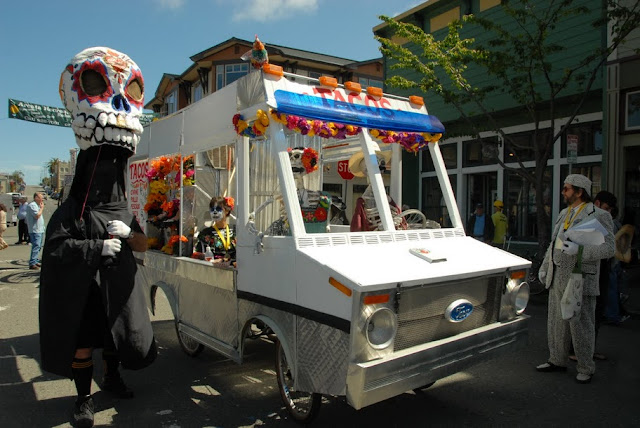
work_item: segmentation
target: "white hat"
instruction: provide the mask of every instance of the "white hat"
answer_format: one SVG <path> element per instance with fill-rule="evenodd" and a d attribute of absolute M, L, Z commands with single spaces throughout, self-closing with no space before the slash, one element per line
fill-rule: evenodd
<path fill-rule="evenodd" d="M 366 163 L 364 160 L 364 152 L 360 151 L 352 156 L 349 160 L 348 167 L 349 171 L 356 177 L 366 177 Z M 385 151 L 375 151 L 378 163 L 379 164 L 382 160 L 388 165 L 391 159 L 392 153 L 389 149 Z"/>
<path fill-rule="evenodd" d="M 590 179 L 585 176 L 581 174 L 570 174 L 565 178 L 564 183 L 567 184 L 584 189 L 587 194 L 590 194 L 591 192 L 592 183 Z"/>

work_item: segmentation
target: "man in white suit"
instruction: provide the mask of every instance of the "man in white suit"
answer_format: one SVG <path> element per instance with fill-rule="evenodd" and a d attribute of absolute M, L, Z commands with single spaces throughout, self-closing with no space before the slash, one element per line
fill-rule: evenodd
<path fill-rule="evenodd" d="M 550 244 L 539 272 L 539 278 L 549 288 L 548 311 L 548 343 L 550 356 L 547 362 L 535 367 L 540 372 L 566 371 L 570 345 L 572 340 L 578 363 L 576 381 L 580 383 L 589 383 L 595 371 L 595 364 L 593 358 L 595 343 L 595 315 L 596 297 L 599 293 L 598 281 L 599 277 L 600 260 L 612 257 L 614 253 L 613 221 L 609 213 L 597 207 L 592 203 L 589 194 L 592 182 L 582 174 L 571 174 L 565 179 L 562 193 L 567 206 L 559 215 L 555 225 Z M 608 232 L 603 243 L 599 245 L 579 245 L 566 238 L 566 232 L 572 228 L 591 219 L 597 219 Z M 576 276 L 582 280 L 582 297 L 577 293 L 578 299 L 575 305 L 577 312 L 569 320 L 563 318 L 561 303 L 567 287 L 575 286 Z"/>

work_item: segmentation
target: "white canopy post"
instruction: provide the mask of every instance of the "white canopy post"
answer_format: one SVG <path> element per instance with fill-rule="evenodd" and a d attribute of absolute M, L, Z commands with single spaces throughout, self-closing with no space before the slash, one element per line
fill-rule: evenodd
<path fill-rule="evenodd" d="M 278 174 L 282 191 L 282 196 L 285 202 L 285 206 L 292 234 L 295 237 L 306 234 L 304 224 L 302 220 L 301 209 L 297 193 L 296 185 L 293 177 L 291 164 L 288 151 L 287 152 L 288 144 L 281 124 L 272 120 L 269 129 L 272 149 L 274 157 L 278 166 Z"/>
<path fill-rule="evenodd" d="M 402 147 L 398 144 L 392 144 L 391 169 L 390 196 L 402 210 Z"/>
<path fill-rule="evenodd" d="M 444 191 L 443 197 L 454 228 L 462 228 L 463 226 L 458 209 L 454 194 L 449 180 L 444 161 L 442 157 L 438 143 L 429 143 L 428 145 L 438 179 L 441 187 Z"/>
<path fill-rule="evenodd" d="M 384 183 L 382 177 L 379 167 L 377 157 L 374 148 L 374 143 L 367 129 L 363 128 L 360 138 L 360 142 L 364 153 L 364 158 L 370 185 L 373 192 L 383 228 L 387 231 L 394 231 L 395 227 L 384 187 Z"/>

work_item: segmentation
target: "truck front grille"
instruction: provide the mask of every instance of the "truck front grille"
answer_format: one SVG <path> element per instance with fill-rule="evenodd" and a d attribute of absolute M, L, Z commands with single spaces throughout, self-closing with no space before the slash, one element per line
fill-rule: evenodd
<path fill-rule="evenodd" d="M 502 275 L 468 280 L 461 282 L 422 286 L 402 291 L 399 299 L 398 312 L 398 330 L 394 344 L 394 351 L 398 351 L 436 340 L 445 338 L 495 322 L 498 317 L 502 284 L 504 280 Z M 471 314 L 461 322 L 455 323 L 445 320 L 445 310 L 450 304 L 459 299 L 465 299 L 472 303 L 474 308 Z"/>

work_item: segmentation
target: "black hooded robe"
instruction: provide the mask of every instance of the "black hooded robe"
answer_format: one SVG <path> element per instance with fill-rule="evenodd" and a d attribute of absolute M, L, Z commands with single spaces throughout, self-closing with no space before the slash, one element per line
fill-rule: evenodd
<path fill-rule="evenodd" d="M 122 248 L 115 258 L 102 256 L 103 240 L 109 238 L 106 229 L 108 220 L 120 220 L 131 227 L 133 231 L 143 232 L 134 216 L 128 211 L 124 191 L 124 169 L 128 155 L 123 149 L 105 146 L 101 148 L 94 147 L 80 152 L 73 184 L 69 196 L 54 213 L 47 226 L 43 251 L 39 303 L 41 362 L 43 370 L 63 376 L 73 378 L 71 366 L 77 346 L 78 334 L 91 287 L 94 281 L 98 283 L 109 328 L 122 366 L 127 369 L 141 369 L 152 363 L 158 354 L 142 287 L 134 281 L 137 269 L 135 259 L 126 239 L 122 239 Z"/>

